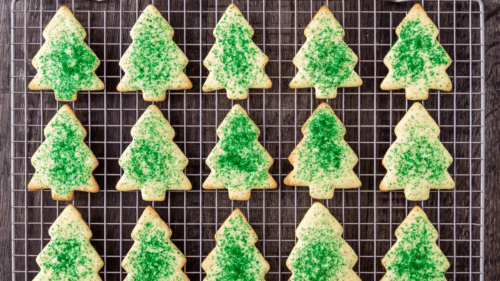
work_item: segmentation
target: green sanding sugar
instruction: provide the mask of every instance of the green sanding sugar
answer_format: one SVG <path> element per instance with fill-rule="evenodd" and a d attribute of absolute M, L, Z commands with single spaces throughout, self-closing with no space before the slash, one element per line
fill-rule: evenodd
<path fill-rule="evenodd" d="M 217 238 L 217 245 L 215 249 L 215 257 L 216 261 L 214 266 L 219 269 L 213 273 L 207 274 L 207 279 L 221 281 L 231 281 L 235 280 L 244 281 L 264 280 L 260 273 L 262 271 L 261 267 L 263 266 L 262 262 L 258 259 L 261 255 L 254 244 L 248 242 L 249 235 L 255 235 L 250 226 L 246 223 L 241 215 L 237 215 L 229 218 L 229 222 L 232 226 L 226 226 L 222 234 Z"/>
<path fill-rule="evenodd" d="M 268 169 L 272 162 L 267 158 L 267 153 L 258 141 L 259 131 L 248 115 L 241 111 L 237 110 L 232 110 L 227 116 L 223 124 L 219 127 L 217 132 L 221 139 L 210 154 L 207 161 L 211 162 L 210 168 L 212 169 L 217 180 L 223 183 L 226 188 L 236 188 L 242 190 L 247 190 L 257 186 L 263 186 L 268 185 L 269 177 Z"/>
<path fill-rule="evenodd" d="M 77 91 L 91 89 L 97 87 L 100 82 L 94 71 L 98 66 L 100 61 L 92 51 L 81 38 L 81 35 L 69 30 L 67 31 L 62 31 L 56 36 L 49 37 L 43 48 L 44 51 L 39 56 L 40 63 L 37 69 L 41 84 L 47 85 L 54 89 L 55 95 L 59 100 L 72 100 Z M 79 33 L 84 31 L 75 31 Z"/>
<path fill-rule="evenodd" d="M 156 13 L 156 9 L 146 9 L 134 26 L 131 34 L 133 42 L 120 62 L 120 64 L 129 79 L 126 83 L 134 90 L 142 90 L 144 94 L 150 97 L 157 98 L 165 94 L 168 85 L 172 87 L 176 88 L 176 80 L 182 72 L 185 66 L 187 60 L 178 47 L 172 39 L 173 33 L 173 29 L 165 20 L 161 15 Z"/>
<path fill-rule="evenodd" d="M 92 152 L 88 148 L 82 140 L 85 133 L 84 129 L 80 127 L 79 123 L 72 114 L 66 111 L 60 110 L 48 126 L 50 127 L 50 133 L 46 134 L 46 139 L 42 144 L 36 154 L 37 159 L 35 177 L 48 180 L 47 185 L 51 188 L 53 192 L 62 195 L 71 193 L 75 188 L 88 185 L 92 175 L 92 167 L 88 162 L 89 158 L 93 158 Z"/>
<path fill-rule="evenodd" d="M 354 53 L 342 39 L 344 32 L 342 28 L 333 17 L 323 16 L 312 21 L 311 24 L 318 24 L 321 29 L 308 37 L 306 42 L 300 51 L 305 56 L 304 64 L 300 66 L 306 71 L 313 84 L 318 86 L 323 91 L 337 87 L 350 81 L 354 81 L 355 74 L 353 69 L 357 62 L 357 58 Z"/>
<path fill-rule="evenodd" d="M 178 271 L 179 257 L 183 256 L 181 252 L 174 246 L 164 231 L 160 230 L 152 222 L 147 222 L 142 227 L 135 238 L 136 242 L 134 245 L 138 247 L 126 254 L 130 262 L 130 266 L 133 270 L 128 273 L 133 280 L 155 281 L 156 280 L 184 280 L 178 276 L 175 276 L 177 269 Z"/>
<path fill-rule="evenodd" d="M 424 81 L 427 88 L 431 85 L 429 84 L 437 79 L 434 78 L 444 75 L 434 70 L 436 67 L 449 64 L 451 60 L 443 48 L 433 36 L 434 28 L 433 22 L 425 24 L 418 19 L 404 21 L 399 35 L 399 39 L 390 51 L 394 55 L 394 59 L 391 65 L 394 71 L 392 77 L 397 81 L 403 82 L 407 85 L 419 81 Z"/>
<path fill-rule="evenodd" d="M 221 19 L 214 30 L 214 34 L 217 40 L 211 51 L 215 58 L 215 63 L 208 66 L 211 73 L 217 81 L 232 92 L 243 95 L 254 85 L 258 84 L 263 80 L 269 80 L 263 69 L 259 68 L 261 61 L 266 57 L 263 53 L 252 41 L 253 29 L 238 11 L 232 9 L 238 9 L 234 6 L 230 6 Z"/>
<path fill-rule="evenodd" d="M 345 129 L 340 120 L 336 118 L 333 111 L 329 107 L 325 106 L 317 109 L 310 118 L 304 125 L 305 132 L 304 137 L 300 144 L 297 148 L 298 158 L 295 169 L 299 178 L 306 181 L 320 185 L 326 184 L 325 189 L 332 188 L 328 182 L 333 178 L 338 179 L 351 170 L 351 166 L 345 160 L 352 152 L 348 144 L 344 141 L 343 137 Z"/>
<path fill-rule="evenodd" d="M 415 217 L 415 221 L 403 229 L 398 234 L 398 242 L 396 247 L 391 248 L 386 257 L 391 260 L 390 264 L 386 265 L 388 272 L 393 273 L 398 280 L 445 280 L 443 271 L 441 270 L 448 262 L 445 257 L 436 244 L 431 238 L 435 231 L 432 225 L 427 219 L 420 217 Z"/>
<path fill-rule="evenodd" d="M 52 239 L 48 245 L 44 248 L 42 262 L 39 264 L 42 272 L 47 273 L 51 272 L 49 281 L 69 280 L 74 281 L 82 280 L 91 276 L 94 272 L 91 258 L 94 254 L 93 249 L 89 242 L 74 238 L 65 239 L 63 238 L 57 237 Z"/>

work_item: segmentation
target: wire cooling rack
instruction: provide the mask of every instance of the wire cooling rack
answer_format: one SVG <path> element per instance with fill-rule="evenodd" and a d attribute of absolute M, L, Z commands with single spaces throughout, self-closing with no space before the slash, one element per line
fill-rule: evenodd
<path fill-rule="evenodd" d="M 485 170 L 484 131 L 484 19 L 482 2 L 476 1 L 419 1 L 440 30 L 439 40 L 454 61 L 448 71 L 454 87 L 452 92 L 432 92 L 424 105 L 441 127 L 440 139 L 455 159 L 449 171 L 456 182 L 455 190 L 432 191 L 429 200 L 422 202 L 408 202 L 401 191 L 384 193 L 377 189 L 385 171 L 380 161 L 394 139 L 394 127 L 411 104 L 405 98 L 403 91 L 381 91 L 378 86 L 388 71 L 381 61 L 396 39 L 395 28 L 416 2 L 398 4 L 378 1 L 234 1 L 256 31 L 253 40 L 270 58 L 266 70 L 274 85 L 268 90 L 251 90 L 250 99 L 240 101 L 261 130 L 260 140 L 275 160 L 271 172 L 279 184 L 277 190 L 253 191 L 249 202 L 229 201 L 226 191 L 202 190 L 201 184 L 210 171 L 204 161 L 217 140 L 215 130 L 235 102 L 228 100 L 224 91 L 204 94 L 200 88 L 208 73 L 201 64 L 214 42 L 213 29 L 230 1 L 151 1 L 175 29 L 174 39 L 190 60 L 186 71 L 194 86 L 191 90 L 170 92 L 165 102 L 156 103 L 176 130 L 175 141 L 191 161 L 185 171 L 194 185 L 191 191 L 170 191 L 165 201 L 152 204 L 173 231 L 173 241 L 187 257 L 185 271 L 191 280 L 200 280 L 205 276 L 199 264 L 215 246 L 214 233 L 234 208 L 240 207 L 259 236 L 257 246 L 271 266 L 266 280 L 286 280 L 291 276 L 284 263 L 296 242 L 295 229 L 312 202 L 307 188 L 285 186 L 282 179 L 292 168 L 286 158 L 302 137 L 300 128 L 319 103 L 312 89 L 292 90 L 287 86 L 296 72 L 292 59 L 306 39 L 302 32 L 321 5 L 327 4 L 346 31 L 345 42 L 357 53 L 359 60 L 356 69 L 364 81 L 362 87 L 341 89 L 337 98 L 328 101 L 347 128 L 346 139 L 360 159 L 355 169 L 363 184 L 359 190 L 336 190 L 334 199 L 322 201 L 344 227 L 344 238 L 360 257 L 354 269 L 363 280 L 379 280 L 385 272 L 380 260 L 395 241 L 394 231 L 414 204 L 422 206 L 440 234 L 438 243 L 452 265 L 445 275 L 450 280 L 484 280 L 484 174 Z M 102 61 L 97 73 L 106 84 L 104 92 L 79 92 L 77 102 L 69 103 L 88 132 L 87 142 L 100 162 L 94 174 L 102 191 L 95 194 L 76 192 L 73 202 L 93 232 L 92 243 L 106 263 L 100 273 L 104 280 L 122 280 L 127 274 L 119 265 L 133 243 L 129 235 L 147 203 L 142 200 L 138 192 L 118 192 L 114 187 L 122 173 L 118 163 L 119 157 L 131 140 L 130 129 L 148 105 L 137 92 L 118 93 L 116 87 L 122 75 L 117 62 L 130 43 L 129 31 L 149 1 L 132 0 L 97 3 L 86 1 L 35 1 L 19 0 L 12 3 L 11 119 L 12 123 L 12 280 L 31 280 L 39 270 L 35 258 L 50 239 L 48 229 L 67 203 L 52 201 L 49 191 L 28 191 L 26 187 L 34 171 L 29 159 L 43 140 L 43 128 L 61 106 L 50 91 L 29 91 L 26 86 L 36 73 L 30 62 L 43 43 L 42 32 L 60 5 L 67 5 L 87 31 L 87 42 Z"/>

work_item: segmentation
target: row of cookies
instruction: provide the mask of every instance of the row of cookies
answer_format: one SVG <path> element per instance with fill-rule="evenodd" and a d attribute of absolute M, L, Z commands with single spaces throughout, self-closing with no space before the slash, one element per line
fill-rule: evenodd
<path fill-rule="evenodd" d="M 125 73 L 117 87 L 118 91 L 124 92 L 141 90 L 145 101 L 161 101 L 165 99 L 167 90 L 191 89 L 192 83 L 183 71 L 189 60 L 173 40 L 174 30 L 154 6 L 148 5 L 129 33 L 133 41 L 118 63 Z M 383 90 L 405 89 L 407 98 L 411 100 L 427 100 L 429 89 L 451 91 L 452 85 L 446 71 L 452 60 L 436 39 L 439 31 L 420 5 L 416 4 L 396 29 L 398 39 L 383 61 L 390 71 L 380 86 Z M 28 86 L 32 90 L 54 90 L 57 101 L 76 101 L 78 91 L 103 90 L 104 85 L 94 72 L 99 64 L 99 59 L 85 43 L 86 32 L 67 7 L 62 6 L 42 33 L 46 41 L 32 62 L 38 73 Z M 204 65 L 210 72 L 203 86 L 205 92 L 226 89 L 229 99 L 247 99 L 249 88 L 270 88 L 272 84 L 264 69 L 269 59 L 252 40 L 254 30 L 235 5 L 231 4 L 224 13 L 213 32 L 216 41 L 204 61 Z M 362 80 L 354 70 L 358 58 L 343 40 L 345 32 L 327 6 L 323 6 L 305 29 L 306 41 L 293 60 L 299 71 L 290 83 L 291 88 L 315 88 L 318 99 L 336 98 L 338 87 L 356 87 L 362 85 Z"/>
<path fill-rule="evenodd" d="M 415 103 L 395 128 L 396 140 L 389 148 L 382 162 L 387 172 L 380 185 L 382 191 L 404 190 L 407 200 L 428 200 L 430 189 L 451 189 L 456 185 L 447 170 L 453 161 L 452 157 L 438 138 L 440 128 L 420 103 Z M 335 188 L 360 188 L 361 182 L 353 170 L 359 159 L 344 138 L 346 129 L 328 104 L 322 102 L 302 127 L 303 138 L 291 153 L 288 159 L 294 168 L 284 179 L 284 184 L 292 186 L 308 186 L 312 197 L 318 199 L 332 199 Z M 174 142 L 175 132 L 156 105 L 150 105 L 131 129 L 133 140 L 120 157 L 119 162 L 124 171 L 115 189 L 122 191 L 140 190 L 145 201 L 163 201 L 167 190 L 189 190 L 193 187 L 183 171 L 189 160 Z M 230 200 L 250 200 L 251 189 L 273 189 L 277 187 L 277 183 L 268 171 L 274 160 L 259 141 L 260 130 L 240 105 L 234 105 L 216 131 L 220 139 L 207 157 L 206 162 L 211 171 L 202 186 L 206 189 L 227 189 Z M 46 138 L 32 157 L 31 161 L 36 171 L 28 186 L 29 190 L 51 189 L 53 200 L 72 200 L 74 191 L 98 192 L 99 188 L 92 174 L 99 162 L 84 142 L 86 131 L 68 105 L 63 105 L 44 130 Z"/>
<path fill-rule="evenodd" d="M 355 252 L 342 238 L 343 230 L 341 225 L 321 203 L 316 202 L 309 209 L 296 230 L 298 240 L 285 263 L 292 273 L 290 280 L 361 280 L 353 270 L 358 258 Z M 33 280 L 101 280 L 98 274 L 104 263 L 89 241 L 92 235 L 91 231 L 76 208 L 69 204 L 49 229 L 51 240 L 36 258 L 41 270 Z M 444 274 L 450 264 L 436 243 L 438 233 L 421 208 L 416 205 L 396 231 L 397 240 L 381 261 L 387 272 L 381 280 L 446 280 Z M 127 274 L 126 280 L 190 280 L 182 270 L 186 262 L 186 258 L 170 239 L 172 231 L 156 212 L 148 206 L 139 219 L 131 234 L 134 243 L 121 263 Z M 263 280 L 270 266 L 254 244 L 258 241 L 257 235 L 241 211 L 237 208 L 222 224 L 214 236 L 217 244 L 200 265 L 206 272 L 205 281 L 220 280 Z"/>

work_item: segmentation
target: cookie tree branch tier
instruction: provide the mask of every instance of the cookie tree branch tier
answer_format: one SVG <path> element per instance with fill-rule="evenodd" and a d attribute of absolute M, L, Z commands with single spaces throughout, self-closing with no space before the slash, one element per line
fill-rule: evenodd
<path fill-rule="evenodd" d="M 237 208 L 225 221 L 215 235 L 217 246 L 210 252 L 201 265 L 207 274 L 204 281 L 232 280 L 249 281 L 265 281 L 264 277 L 271 268 L 254 244 L 259 240 L 256 234 L 241 211 Z"/>
<path fill-rule="evenodd" d="M 248 96 L 248 88 L 262 88 L 266 89 L 272 86 L 271 80 L 263 70 L 268 61 L 268 57 L 262 52 L 252 40 L 254 30 L 235 5 L 231 4 L 224 13 L 213 32 L 217 40 L 202 64 L 210 71 L 210 73 L 202 88 L 204 92 L 209 92 L 225 88 L 229 99 L 246 99 Z"/>
<path fill-rule="evenodd" d="M 291 281 L 313 281 L 322 280 L 326 281 L 341 280 L 351 280 L 349 281 L 361 280 L 352 269 L 357 261 L 357 256 L 354 251 L 342 238 L 343 228 L 327 209 L 320 203 L 316 201 L 308 211 L 296 231 L 296 235 L 299 240 L 287 260 L 286 264 L 292 273 Z"/>
<path fill-rule="evenodd" d="M 28 185 L 28 189 L 33 190 L 48 189 L 52 189 L 52 198 L 55 200 L 69 201 L 73 199 L 74 191 L 98 192 L 99 188 L 97 183 L 92 173 L 98 165 L 98 161 L 90 149 L 83 141 L 87 134 L 85 129 L 76 117 L 74 113 L 68 105 L 63 105 L 60 109 L 44 129 L 44 134 L 46 138 L 32 157 L 31 161 L 36 170 L 34 175 Z"/>
<path fill-rule="evenodd" d="M 190 190 L 192 186 L 189 180 L 183 172 L 188 163 L 188 159 L 174 142 L 175 131 L 164 117 L 161 111 L 154 105 L 150 105 L 133 127 L 131 131 L 133 140 L 119 159 L 119 163 L 125 172 L 117 184 L 117 190 L 124 191 L 141 190 L 143 200 L 150 201 L 164 201 L 166 190 Z"/>
<path fill-rule="evenodd" d="M 187 76 L 183 71 L 189 60 L 173 40 L 174 30 L 153 5 L 148 5 L 130 32 L 133 42 L 120 60 L 119 65 L 124 70 L 125 74 L 117 87 L 118 91 L 124 92 L 131 91 L 142 90 L 144 100 L 149 101 L 163 101 L 166 97 L 166 90 L 179 90 L 192 88 L 192 84 Z"/>
<path fill-rule="evenodd" d="M 97 76 L 94 71 L 99 67 L 100 61 L 94 53 L 87 45 L 84 40 L 86 36 L 85 30 L 66 6 L 61 7 L 43 31 L 43 36 L 46 41 L 31 62 L 38 72 L 29 85 L 29 90 L 49 90 L 53 88 L 56 100 L 61 101 L 76 101 L 78 91 L 94 91 L 104 89 L 104 84 Z"/>
<path fill-rule="evenodd" d="M 104 263 L 97 252 L 90 243 L 92 233 L 76 208 L 72 205 L 68 205 L 49 229 L 50 241 L 36 258 L 36 262 L 40 267 L 40 271 L 32 281 L 63 280 L 79 280 L 96 281 L 101 280 L 97 272 L 103 267 Z"/>
<path fill-rule="evenodd" d="M 258 140 L 260 133 L 259 129 L 241 106 L 237 104 L 230 111 L 217 130 L 217 134 L 220 138 L 220 140 L 210 153 L 206 160 L 211 172 L 203 184 L 203 188 L 208 189 L 228 189 L 230 200 L 250 200 L 251 189 L 273 189 L 277 187 L 277 184 L 271 175 L 268 170 L 273 163 L 273 159 Z"/>
<path fill-rule="evenodd" d="M 384 90 L 394 90 L 404 88 L 406 92 L 406 98 L 410 100 L 426 100 L 428 97 L 428 89 L 434 89 L 448 91 L 452 90 L 452 84 L 446 70 L 451 64 L 452 60 L 436 39 L 439 33 L 437 28 L 420 5 L 416 3 L 397 28 L 396 32 L 398 39 L 384 59 L 384 63 L 390 71 L 382 82 L 381 87 Z"/>
<path fill-rule="evenodd" d="M 290 88 L 305 88 L 314 87 L 316 90 L 316 98 L 321 99 L 336 98 L 338 87 L 357 87 L 362 85 L 362 80 L 354 70 L 355 65 L 359 61 L 356 55 L 343 40 L 345 31 L 325 4 L 317 13 L 310 23 L 305 29 L 304 33 L 307 39 L 305 43 L 293 59 L 293 64 L 298 67 L 299 71 L 290 83 Z"/>
<path fill-rule="evenodd" d="M 380 189 L 386 191 L 404 189 L 405 195 L 407 200 L 427 200 L 429 197 L 430 189 L 452 189 L 456 185 L 447 170 L 454 159 L 438 139 L 440 131 L 438 126 L 423 106 L 419 103 L 415 103 L 408 111 L 395 128 L 396 140 L 390 147 L 383 159 L 382 164 L 387 169 L 387 173 L 380 183 Z"/>
<path fill-rule="evenodd" d="M 424 280 L 443 281 L 447 280 L 444 275 L 450 264 L 436 243 L 438 237 L 438 233 L 423 210 L 416 205 L 396 231 L 397 241 L 382 260 L 382 264 L 388 270 L 381 281 L 412 280 Z"/>
<path fill-rule="evenodd" d="M 134 241 L 134 244 L 122 262 L 122 266 L 128 274 L 124 281 L 161 280 L 181 281 L 185 280 L 189 280 L 181 268 L 186 264 L 186 259 L 182 252 L 174 245 L 170 239 L 172 232 L 168 226 L 153 209 L 149 205 L 144 211 L 132 232 L 131 236 Z"/>
<path fill-rule="evenodd" d="M 335 188 L 359 188 L 361 184 L 360 180 L 354 172 L 353 168 L 359 160 L 354 152 L 343 138 L 346 132 L 345 128 L 341 121 L 337 118 L 331 107 L 325 103 L 321 103 L 305 123 L 301 130 L 304 137 L 290 155 L 288 159 L 294 168 L 287 176 L 284 181 L 285 185 L 295 186 L 310 186 L 310 196 L 316 199 L 329 199 L 333 198 Z"/>

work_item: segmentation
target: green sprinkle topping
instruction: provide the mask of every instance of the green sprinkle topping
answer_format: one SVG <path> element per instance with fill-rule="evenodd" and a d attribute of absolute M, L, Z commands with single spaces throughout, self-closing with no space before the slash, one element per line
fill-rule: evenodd
<path fill-rule="evenodd" d="M 189 80 L 183 71 L 188 62 L 188 59 L 175 43 L 173 39 L 174 30 L 169 24 L 153 6 L 149 5 L 143 12 L 131 31 L 131 35 L 133 42 L 120 61 L 120 65 L 127 75 L 120 81 L 132 90 L 142 90 L 145 100 L 161 100 L 165 98 L 167 89 L 183 89 L 188 88 Z"/>
<path fill-rule="evenodd" d="M 239 280 L 240 281 L 260 280 L 264 281 L 262 268 L 267 266 L 260 253 L 253 243 L 249 242 L 258 240 L 254 232 L 241 215 L 234 215 L 228 219 L 229 224 L 225 224 L 221 227 L 224 227 L 223 232 L 217 235 L 217 246 L 214 250 L 213 257 L 216 261 L 212 266 L 217 268 L 217 270 L 208 270 L 206 280 L 229 281 Z M 250 240 L 248 236 L 253 236 Z"/>
<path fill-rule="evenodd" d="M 400 226 L 397 231 L 398 241 L 389 251 L 384 259 L 391 261 L 383 264 L 387 269 L 387 275 L 393 276 L 393 280 L 446 280 L 444 273 L 449 266 L 447 259 L 436 244 L 434 237 L 438 237 L 436 231 L 430 222 L 425 218 L 417 216 L 412 224 Z"/>
<path fill-rule="evenodd" d="M 127 255 L 132 271 L 128 271 L 128 277 L 132 280 L 142 280 L 146 281 L 163 280 L 184 280 L 180 268 L 184 262 L 179 258 L 184 256 L 170 240 L 166 233 L 151 222 L 146 222 L 134 238 L 135 242 L 134 247 Z"/>
<path fill-rule="evenodd" d="M 52 192 L 61 195 L 66 195 L 70 194 L 76 189 L 86 186 L 90 186 L 95 162 L 95 158 L 90 150 L 83 141 L 86 132 L 71 112 L 61 109 L 50 122 L 45 130 L 46 139 L 41 145 L 33 157 L 32 162 L 36 170 L 34 177 L 43 183 L 43 185 L 52 189 Z"/>
<path fill-rule="evenodd" d="M 211 170 L 214 177 L 228 189 L 247 190 L 251 189 L 255 187 L 270 186 L 268 169 L 272 164 L 272 159 L 268 159 L 268 154 L 264 147 L 258 142 L 258 138 L 260 131 L 243 109 L 239 106 L 235 106 L 226 117 L 217 131 L 220 140 L 211 152 L 207 159 L 207 163 Z"/>

